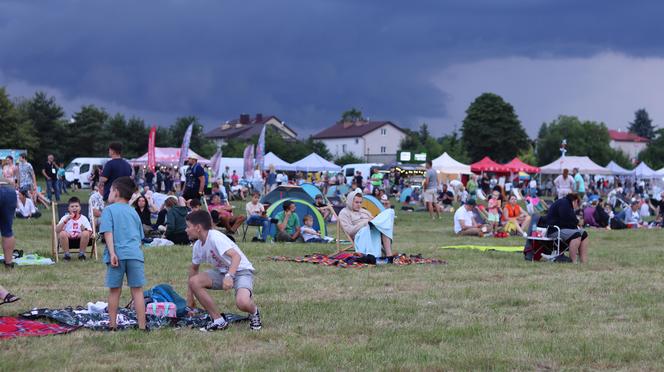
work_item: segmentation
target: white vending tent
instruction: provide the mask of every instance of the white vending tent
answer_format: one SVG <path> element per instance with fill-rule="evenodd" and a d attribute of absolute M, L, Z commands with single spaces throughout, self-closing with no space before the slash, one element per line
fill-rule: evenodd
<path fill-rule="evenodd" d="M 178 165 L 179 160 L 180 156 L 180 148 L 160 147 L 155 147 L 155 157 L 157 165 L 174 166 Z M 142 156 L 128 161 L 133 165 L 146 165 L 148 161 L 148 153 L 146 153 Z M 199 163 L 204 164 L 208 164 L 211 162 L 209 160 L 204 158 L 196 153 L 192 149 L 188 149 L 188 156 L 192 156 L 197 159 Z"/>
<path fill-rule="evenodd" d="M 306 157 L 292 164 L 297 171 L 316 172 L 326 171 L 331 172 L 337 172 L 341 170 L 341 167 L 333 163 L 326 160 L 315 153 L 312 153 Z"/>
<path fill-rule="evenodd" d="M 659 178 L 663 176 L 664 176 L 664 174 L 661 173 L 650 168 L 645 162 L 641 162 L 631 173 L 633 175 L 638 178 Z"/>
<path fill-rule="evenodd" d="M 244 170 L 244 159 L 242 158 L 220 157 L 219 162 L 219 167 L 216 171 L 216 178 L 220 179 L 226 167 L 229 167 L 229 176 L 231 176 L 234 170 L 238 176 L 242 177 Z"/>
<path fill-rule="evenodd" d="M 632 175 L 633 171 L 632 170 L 628 170 L 622 167 L 613 161 L 612 161 L 605 167 L 610 170 L 614 176 L 621 176 Z"/>
<path fill-rule="evenodd" d="M 568 169 L 571 173 L 574 168 L 578 168 L 579 172 L 582 174 L 605 175 L 612 175 L 612 171 L 595 163 L 587 156 L 564 156 L 547 165 L 540 167 L 541 173 L 544 174 L 561 174 L 564 169 Z"/>
<path fill-rule="evenodd" d="M 264 160 L 264 168 L 265 170 L 269 169 L 270 165 L 274 166 L 275 170 L 280 171 L 295 171 L 295 166 L 283 160 L 270 151 L 269 153 L 265 155 Z"/>
<path fill-rule="evenodd" d="M 432 161 L 432 168 L 442 173 L 453 174 L 472 174 L 470 166 L 457 161 L 445 152 L 437 158 Z"/>

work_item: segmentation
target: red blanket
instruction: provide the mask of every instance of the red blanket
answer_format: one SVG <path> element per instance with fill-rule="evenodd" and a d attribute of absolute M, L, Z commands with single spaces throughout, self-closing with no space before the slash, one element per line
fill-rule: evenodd
<path fill-rule="evenodd" d="M 309 263 L 318 264 L 326 266 L 335 266 L 345 268 L 357 268 L 371 266 L 375 266 L 362 262 L 361 258 L 364 256 L 360 253 L 352 252 L 343 252 L 333 256 L 329 256 L 322 254 L 314 254 L 301 257 L 290 257 L 282 256 L 270 257 L 275 261 L 285 261 L 303 263 Z M 448 263 L 444 260 L 429 258 L 424 258 L 419 255 L 414 255 L 408 256 L 404 254 L 394 257 L 393 264 L 399 266 L 415 264 L 445 264 Z"/>
<path fill-rule="evenodd" d="M 38 336 L 69 333 L 79 327 L 68 327 L 55 324 L 38 322 L 38 321 L 25 320 L 13 317 L 0 317 L 0 339 L 11 338 L 21 336 Z"/>

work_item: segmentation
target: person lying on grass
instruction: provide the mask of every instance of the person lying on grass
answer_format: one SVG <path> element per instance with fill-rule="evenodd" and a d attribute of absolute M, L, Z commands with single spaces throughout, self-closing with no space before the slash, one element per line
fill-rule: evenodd
<path fill-rule="evenodd" d="M 186 231 L 190 240 L 195 240 L 192 252 L 192 264 L 189 270 L 187 296 L 187 305 L 195 309 L 197 299 L 209 314 L 212 319 L 201 331 L 211 331 L 222 330 L 228 328 L 228 323 L 219 311 L 207 289 L 220 290 L 228 290 L 234 287 L 236 304 L 239 310 L 249 313 L 250 325 L 251 330 L 260 330 L 262 326 L 259 311 L 253 300 L 253 285 L 254 267 L 237 245 L 222 233 L 212 228 L 212 221 L 209 213 L 205 211 L 194 211 L 186 217 L 187 225 Z M 215 267 L 205 272 L 198 272 L 202 263 L 211 263 Z"/>
<path fill-rule="evenodd" d="M 127 176 L 116 178 L 111 185 L 108 199 L 109 205 L 103 209 L 100 227 L 100 233 L 104 234 L 106 245 L 103 259 L 107 266 L 105 283 L 109 290 L 108 310 L 109 316 L 109 329 L 115 330 L 117 325 L 116 321 L 123 280 L 126 274 L 128 284 L 136 310 L 138 325 L 139 329 L 146 330 L 145 306 L 142 288 L 145 284 L 144 265 L 144 257 L 141 247 L 141 242 L 144 237 L 143 227 L 140 219 L 134 208 L 130 206 L 128 202 L 135 188 L 134 182 Z"/>
<path fill-rule="evenodd" d="M 70 252 L 70 247 L 79 246 L 79 260 L 85 260 L 85 252 L 88 242 L 90 241 L 92 228 L 90 223 L 86 216 L 81 215 L 81 209 L 79 197 L 71 197 L 68 202 L 68 214 L 62 217 L 56 226 L 56 231 L 60 244 L 64 251 L 64 260 L 68 261 L 71 259 Z"/>

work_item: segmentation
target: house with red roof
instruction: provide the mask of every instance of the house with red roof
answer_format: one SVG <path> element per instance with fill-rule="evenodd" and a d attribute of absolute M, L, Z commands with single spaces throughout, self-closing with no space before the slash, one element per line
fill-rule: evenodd
<path fill-rule="evenodd" d="M 313 135 L 313 139 L 323 142 L 331 153 L 337 158 L 347 154 L 351 154 L 368 162 L 374 162 L 387 163 L 396 161 L 397 152 L 399 149 L 401 141 L 405 138 L 406 134 L 400 127 L 390 121 L 380 121 L 357 120 L 353 121 L 340 121 L 325 129 Z"/>
<path fill-rule="evenodd" d="M 297 134 L 294 130 L 287 126 L 285 122 L 273 115 L 266 116 L 258 112 L 252 119 L 251 115 L 242 113 L 239 118 L 227 121 L 205 134 L 206 137 L 214 141 L 219 148 L 231 139 L 248 140 L 255 136 L 259 135 L 264 125 L 272 126 L 286 140 L 297 140 Z"/>
<path fill-rule="evenodd" d="M 631 160 L 637 159 L 639 153 L 645 149 L 649 141 L 648 139 L 626 131 L 618 130 L 612 130 L 608 130 L 610 137 L 610 147 L 611 147 L 617 150 L 621 150 L 628 155 Z"/>

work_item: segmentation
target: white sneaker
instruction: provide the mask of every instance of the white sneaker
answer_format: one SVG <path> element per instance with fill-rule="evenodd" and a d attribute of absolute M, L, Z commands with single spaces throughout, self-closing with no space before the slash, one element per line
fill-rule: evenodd
<path fill-rule="evenodd" d="M 528 234 L 524 232 L 523 235 L 524 238 L 527 238 L 528 236 Z"/>

